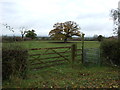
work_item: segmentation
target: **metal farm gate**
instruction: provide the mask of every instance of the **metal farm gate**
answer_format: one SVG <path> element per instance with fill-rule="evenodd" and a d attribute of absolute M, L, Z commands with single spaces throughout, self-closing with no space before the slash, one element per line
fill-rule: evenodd
<path fill-rule="evenodd" d="M 84 60 L 83 58 L 83 63 L 89 65 L 100 65 L 101 61 L 100 60 L 100 49 L 98 48 L 85 48 L 83 52 Z"/>

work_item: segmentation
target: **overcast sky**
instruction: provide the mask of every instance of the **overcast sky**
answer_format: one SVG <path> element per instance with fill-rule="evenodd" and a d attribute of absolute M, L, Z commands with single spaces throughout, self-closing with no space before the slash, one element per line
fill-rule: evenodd
<path fill-rule="evenodd" d="M 36 32 L 38 36 L 48 36 L 49 31 L 53 29 L 53 25 L 58 22 L 73 21 L 75 21 L 81 28 L 81 32 L 85 33 L 85 36 L 92 36 L 96 34 L 98 35 L 111 36 L 113 35 L 113 22 L 111 17 L 110 16 L 110 10 L 118 7 L 118 1 L 120 0 L 0 0 L 0 29 L 2 30 L 2 34 L 5 35 L 13 35 L 13 32 L 9 31 L 10 30 L 1 24 L 7 24 L 13 28 L 14 28 L 14 34 L 16 35 L 20 35 L 20 27 L 24 27 L 27 29 L 34 29 Z"/>

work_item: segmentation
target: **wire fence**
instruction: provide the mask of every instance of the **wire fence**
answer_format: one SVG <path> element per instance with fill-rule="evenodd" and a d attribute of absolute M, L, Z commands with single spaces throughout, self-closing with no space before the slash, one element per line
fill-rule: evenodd
<path fill-rule="evenodd" d="M 84 57 L 84 61 L 83 62 L 84 64 L 95 65 L 100 65 L 101 62 L 100 57 L 100 49 L 98 48 L 85 48 L 83 53 Z"/>

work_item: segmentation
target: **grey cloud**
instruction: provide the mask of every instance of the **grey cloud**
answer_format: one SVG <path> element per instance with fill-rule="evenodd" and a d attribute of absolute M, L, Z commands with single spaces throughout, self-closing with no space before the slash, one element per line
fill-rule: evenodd
<path fill-rule="evenodd" d="M 2 5 L 2 12 L 4 13 L 0 14 L 0 15 L 2 18 L 3 22 L 7 23 L 11 26 L 15 28 L 17 30 L 16 33 L 17 35 L 20 34 L 18 28 L 22 26 L 24 26 L 28 28 L 29 29 L 36 29 L 37 31 L 40 35 L 42 34 L 47 35 L 52 28 L 53 25 L 57 22 L 64 22 L 70 20 L 77 22 L 79 25 L 80 23 L 81 31 L 86 33 L 86 35 L 97 33 L 108 34 L 108 33 L 110 29 L 112 33 L 112 24 L 105 20 L 108 19 L 110 17 L 109 14 L 110 13 L 109 10 L 111 8 L 107 7 L 108 8 L 104 10 L 105 9 L 97 10 L 100 8 L 101 4 L 102 3 L 98 4 L 96 0 L 95 3 L 97 3 L 92 5 L 95 5 L 91 9 L 92 4 L 90 4 L 90 5 L 86 3 L 88 0 L 83 1 L 79 0 L 72 1 L 70 0 L 59 0 L 58 2 L 54 3 L 46 4 L 49 6 L 44 6 L 40 7 L 39 6 L 39 4 L 37 4 L 37 7 L 36 6 L 28 0 L 27 1 L 21 0 L 16 1 L 12 0 L 5 0 L 4 2 L 0 2 L 0 5 Z M 31 6 L 30 7 L 29 5 L 30 9 L 23 3 L 28 1 Z M 103 0 L 101 1 L 107 3 L 106 2 L 108 1 Z M 34 2 L 36 1 L 32 0 L 30 1 Z M 107 4 L 110 6 L 113 4 Z M 98 6 L 99 4 L 99 8 L 97 8 L 97 4 Z M 111 0 L 111 2 L 113 1 L 114 3 L 114 0 Z M 51 8 L 50 8 L 51 6 L 55 6 Z M 36 9 L 37 9 L 38 6 L 38 10 L 33 10 Z M 45 4 L 46 0 L 43 4 Z M 34 7 L 36 7 L 36 8 L 31 8 Z M 38 2 L 40 1 L 38 0 L 37 0 Z M 92 0 L 90 1 L 94 2 Z M 95 7 L 96 7 L 95 10 L 94 8 Z M 94 9 L 94 12 L 92 10 Z M 100 0 L 98 0 L 99 1 L 100 3 Z M 57 6 L 56 8 L 54 7 Z M 31 5 L 33 4 L 33 6 Z M 106 11 L 107 9 L 107 13 Z M 51 12 L 52 10 L 52 14 Z M 6 31 L 5 33 L 7 33 Z M 43 7 L 45 8 L 42 8 Z"/>
<path fill-rule="evenodd" d="M 17 3 L 13 2 L 0 2 L 0 3 L 2 7 L 1 7 L 3 14 L 6 13 L 14 13 L 18 11 L 16 9 Z"/>

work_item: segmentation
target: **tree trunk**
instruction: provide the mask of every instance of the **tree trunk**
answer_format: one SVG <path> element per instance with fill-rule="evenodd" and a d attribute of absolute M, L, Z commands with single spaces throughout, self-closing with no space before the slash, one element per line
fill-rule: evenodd
<path fill-rule="evenodd" d="M 65 44 L 67 42 L 67 38 L 65 38 L 64 41 Z"/>
<path fill-rule="evenodd" d="M 24 38 L 24 34 L 22 34 L 22 40 Z"/>
<path fill-rule="evenodd" d="M 24 34 L 22 34 L 22 40 L 24 38 Z"/>

